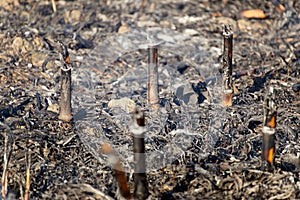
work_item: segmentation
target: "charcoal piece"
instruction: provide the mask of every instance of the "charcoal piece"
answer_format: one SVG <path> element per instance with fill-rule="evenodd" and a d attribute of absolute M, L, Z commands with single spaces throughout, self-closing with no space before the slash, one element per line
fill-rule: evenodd
<path fill-rule="evenodd" d="M 182 75 L 189 67 L 189 65 L 185 63 L 181 62 L 177 67 L 177 71 L 181 73 Z"/>

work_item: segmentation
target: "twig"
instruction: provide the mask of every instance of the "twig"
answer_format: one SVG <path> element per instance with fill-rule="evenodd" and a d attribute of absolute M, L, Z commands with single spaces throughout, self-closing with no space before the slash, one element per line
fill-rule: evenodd
<path fill-rule="evenodd" d="M 158 49 L 157 45 L 151 46 L 149 44 L 148 49 L 148 87 L 147 92 L 148 104 L 154 108 L 157 109 L 159 108 L 159 99 L 158 90 L 159 92 L 158 83 Z"/>
<path fill-rule="evenodd" d="M 109 144 L 106 143 L 102 145 L 101 150 L 103 153 L 107 155 L 112 166 L 114 170 L 116 179 L 117 180 L 121 195 L 126 199 L 132 199 L 132 195 L 130 194 L 130 190 L 127 183 L 127 179 L 125 175 L 124 168 L 123 170 L 122 164 L 120 160 L 115 152 Z"/>
<path fill-rule="evenodd" d="M 71 121 L 73 117 L 71 111 L 71 73 L 72 65 L 71 65 L 69 53 L 67 47 L 61 42 L 59 42 L 62 48 L 62 53 L 60 53 L 60 62 L 58 62 L 59 67 L 60 65 L 61 71 L 61 95 L 60 104 L 59 119 L 65 121 L 65 122 L 69 122 Z"/>
<path fill-rule="evenodd" d="M 52 8 L 54 12 L 54 14 L 57 10 L 55 0 L 50 1 L 52 2 Z"/>
<path fill-rule="evenodd" d="M 232 53 L 233 37 L 233 33 L 231 29 L 231 27 L 224 25 L 223 33 L 224 39 L 222 64 L 223 74 L 222 80 L 224 89 L 223 100 L 223 105 L 227 106 L 231 106 L 232 104 L 233 85 L 232 82 Z"/>
<path fill-rule="evenodd" d="M 132 120 L 131 131 L 133 134 L 133 148 L 135 165 L 134 178 L 134 183 L 135 187 L 134 192 L 134 198 L 140 200 L 146 199 L 149 195 L 147 183 L 146 169 L 145 156 L 145 144 L 144 140 L 145 132 L 145 119 L 144 115 L 140 110 L 136 108 L 136 109 L 132 116 Z"/>
<path fill-rule="evenodd" d="M 272 166 L 274 162 L 275 152 L 275 137 L 276 119 L 276 115 L 277 111 L 276 110 L 275 99 L 275 95 L 273 86 L 270 86 L 267 94 L 264 101 L 264 111 L 263 128 L 262 130 L 263 134 L 262 155 L 264 159 L 268 162 L 269 166 Z"/>
<path fill-rule="evenodd" d="M 31 159 L 31 155 L 28 151 L 25 156 L 26 158 L 26 165 L 27 163 L 26 170 L 26 182 L 25 191 L 24 200 L 28 200 L 29 199 L 30 187 L 30 173 Z"/>
<path fill-rule="evenodd" d="M 7 131 L 8 132 L 3 133 L 4 138 L 4 152 L 3 167 L 3 171 L 1 183 L 2 185 L 2 189 L 1 193 L 2 195 L 2 199 L 6 199 L 8 183 L 8 165 L 9 163 L 12 150 L 13 141 L 10 128 L 5 124 L 1 122 L 0 121 L 0 125 L 4 127 Z"/>
<path fill-rule="evenodd" d="M 73 194 L 74 192 L 76 196 L 77 194 L 77 200 L 79 195 L 74 191 L 82 191 L 83 195 L 85 195 L 84 198 L 87 199 L 89 198 L 86 194 L 93 194 L 93 197 L 90 198 L 94 199 L 108 200 L 112 200 L 114 199 L 105 194 L 97 189 L 93 188 L 91 185 L 83 183 L 81 184 L 76 183 L 78 184 L 68 184 L 69 188 L 68 188 Z"/>

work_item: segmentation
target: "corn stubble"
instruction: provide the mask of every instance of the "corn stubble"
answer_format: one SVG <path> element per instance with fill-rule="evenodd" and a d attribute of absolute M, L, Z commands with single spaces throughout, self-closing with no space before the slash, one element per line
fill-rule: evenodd
<path fill-rule="evenodd" d="M 159 98 L 158 91 L 159 93 L 158 82 L 158 48 L 155 44 L 155 46 L 150 46 L 149 44 L 148 49 L 148 73 L 147 94 L 148 104 L 155 109 L 158 109 L 159 107 Z"/>
<path fill-rule="evenodd" d="M 146 199 L 149 195 L 147 183 L 146 169 L 145 150 L 145 140 L 144 142 L 145 134 L 145 117 L 143 113 L 138 109 L 136 108 L 135 112 L 132 115 L 132 120 L 131 131 L 133 134 L 133 143 L 134 163 L 135 161 L 134 168 L 134 183 L 135 187 L 134 194 L 135 199 L 141 200 Z"/>
<path fill-rule="evenodd" d="M 222 102 L 224 106 L 231 106 L 232 104 L 233 85 L 232 80 L 232 56 L 233 38 L 233 34 L 232 30 L 230 26 L 225 25 L 223 28 L 223 32 L 224 42 L 223 47 L 222 66 L 222 70 L 223 74 L 222 78 L 223 88 L 223 95 Z"/>
<path fill-rule="evenodd" d="M 275 102 L 275 92 L 273 86 L 270 86 L 268 92 L 265 97 L 264 104 L 264 111 L 263 126 L 262 131 L 263 135 L 262 154 L 263 159 L 267 162 L 269 166 L 273 166 L 274 165 L 275 151 L 275 140 L 276 116 L 277 114 Z"/>
<path fill-rule="evenodd" d="M 71 65 L 69 53 L 67 48 L 61 41 L 60 43 L 62 50 L 60 54 L 60 62 L 58 62 L 59 67 L 60 65 L 61 71 L 61 95 L 60 104 L 59 119 L 66 122 L 70 122 L 73 118 L 71 110 L 71 75 L 72 65 Z"/>

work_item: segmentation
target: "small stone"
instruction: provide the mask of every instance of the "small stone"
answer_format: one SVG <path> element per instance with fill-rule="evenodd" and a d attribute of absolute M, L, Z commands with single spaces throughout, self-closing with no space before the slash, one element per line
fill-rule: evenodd
<path fill-rule="evenodd" d="M 50 111 L 58 114 L 59 112 L 59 105 L 57 104 L 52 104 L 47 107 L 47 111 Z"/>
<path fill-rule="evenodd" d="M 187 105 L 194 105 L 198 104 L 198 96 L 193 90 L 191 86 L 192 85 L 185 84 L 187 85 L 182 85 L 178 87 L 175 95 L 176 95 L 177 100 L 178 100 Z"/>
<path fill-rule="evenodd" d="M 185 29 L 184 32 L 184 34 L 186 34 L 190 36 L 194 36 L 199 35 L 199 32 L 194 29 Z"/>
<path fill-rule="evenodd" d="M 70 14 L 71 19 L 73 19 L 75 21 L 79 21 L 81 17 L 81 11 L 79 10 L 72 10 Z"/>
<path fill-rule="evenodd" d="M 119 32 L 120 34 L 128 32 L 130 29 L 125 22 L 121 22 L 121 25 L 118 30 L 118 34 Z"/>
<path fill-rule="evenodd" d="M 12 47 L 15 52 L 17 52 L 21 51 L 22 48 L 24 43 L 23 44 L 23 39 L 21 37 L 17 37 L 13 40 Z"/>
<path fill-rule="evenodd" d="M 125 98 L 117 99 L 113 99 L 109 101 L 108 106 L 110 108 L 114 108 L 118 107 L 125 111 L 125 112 L 130 113 L 134 111 L 136 105 L 134 101 L 127 97 L 123 97 Z"/>
<path fill-rule="evenodd" d="M 22 53 L 24 53 L 29 52 L 33 50 L 33 47 L 31 43 L 26 40 L 24 40 L 23 43 Z"/>
<path fill-rule="evenodd" d="M 47 56 L 46 54 L 38 52 L 33 52 L 31 55 L 31 61 L 33 65 L 38 67 L 42 67 L 42 65 L 44 62 Z"/>
<path fill-rule="evenodd" d="M 44 47 L 44 43 L 42 39 L 39 37 L 35 37 L 33 41 L 33 45 L 38 49 L 42 49 Z"/>
<path fill-rule="evenodd" d="M 297 83 L 292 86 L 292 90 L 295 92 L 299 92 L 300 90 L 300 82 L 298 83 Z"/>
<path fill-rule="evenodd" d="M 20 6 L 20 4 L 18 0 L 1 0 L 0 3 L 0 7 L 2 7 L 7 10 L 12 11 L 15 5 L 16 6 Z"/>
<path fill-rule="evenodd" d="M 71 10 L 73 11 L 69 11 L 64 14 L 64 18 L 65 22 L 71 23 L 80 21 L 81 17 L 81 13 L 80 10 Z"/>

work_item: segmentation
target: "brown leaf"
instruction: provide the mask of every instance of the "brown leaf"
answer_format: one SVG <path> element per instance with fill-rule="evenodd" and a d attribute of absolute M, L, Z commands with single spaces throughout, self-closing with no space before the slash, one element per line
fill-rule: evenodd
<path fill-rule="evenodd" d="M 280 13 L 284 11 L 285 11 L 285 7 L 281 4 L 278 4 L 276 7 L 276 11 Z"/>
<path fill-rule="evenodd" d="M 222 13 L 218 12 L 216 13 L 212 13 L 212 16 L 215 17 L 221 17 L 222 15 Z"/>
<path fill-rule="evenodd" d="M 255 18 L 262 19 L 266 18 L 266 16 L 264 12 L 262 10 L 258 9 L 253 9 L 249 10 L 246 10 L 241 13 L 242 16 L 248 18 Z"/>

